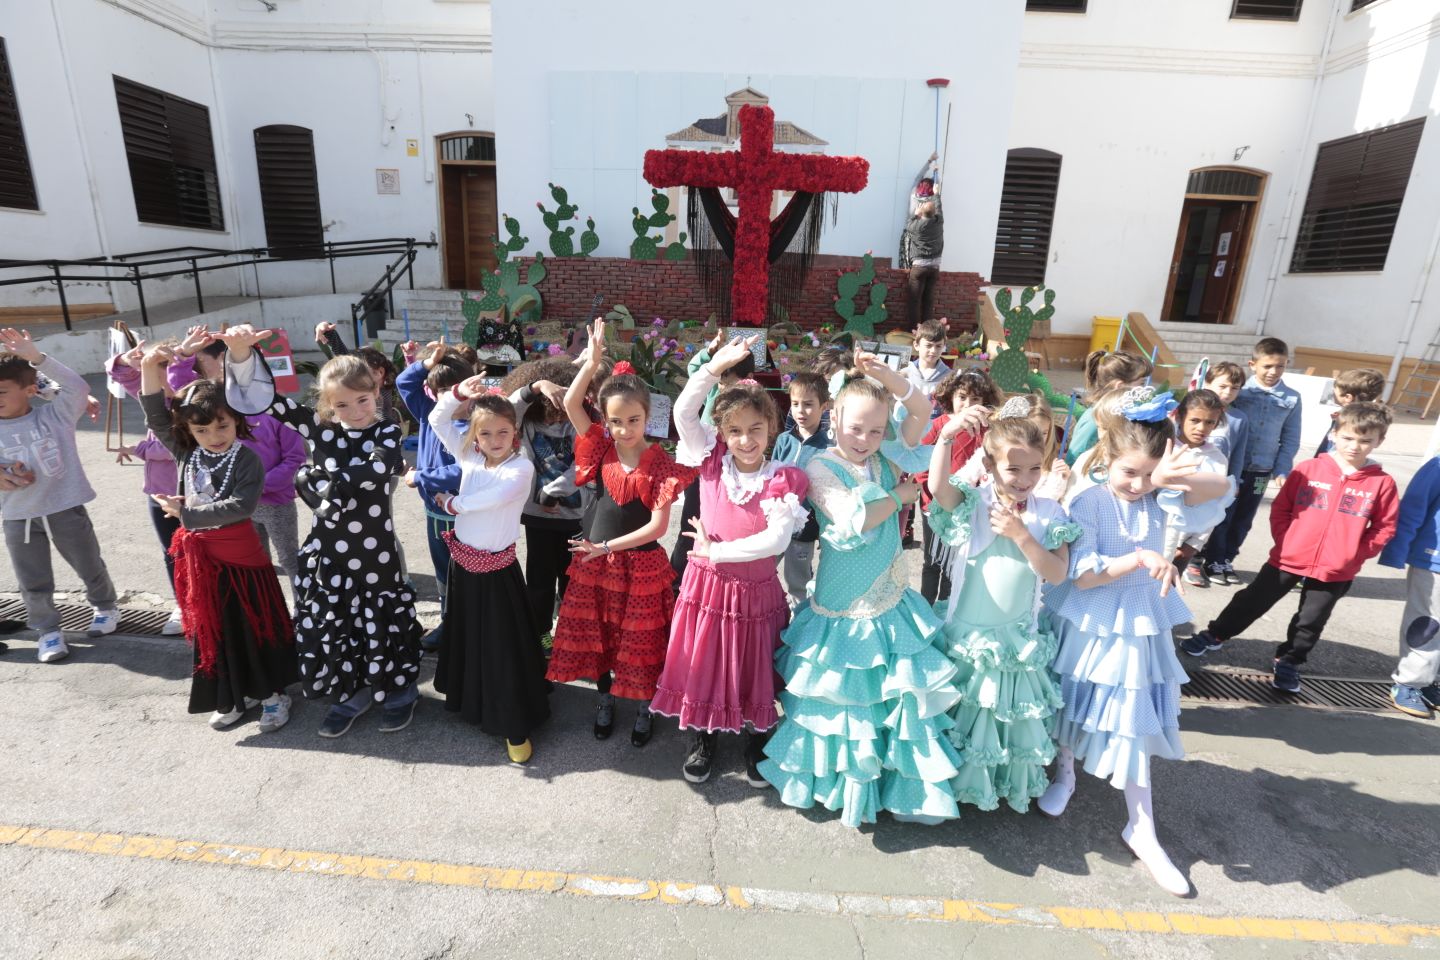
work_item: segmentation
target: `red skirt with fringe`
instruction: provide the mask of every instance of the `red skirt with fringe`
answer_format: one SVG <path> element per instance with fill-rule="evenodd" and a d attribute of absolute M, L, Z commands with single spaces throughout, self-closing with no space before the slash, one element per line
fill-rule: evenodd
<path fill-rule="evenodd" d="M 612 695 L 637 700 L 651 700 L 664 663 L 674 600 L 672 584 L 675 576 L 663 549 L 622 550 L 587 562 L 573 557 L 567 572 L 569 579 L 557 622 L 547 679 L 560 683 L 582 679 L 593 680 L 613 671 Z"/>

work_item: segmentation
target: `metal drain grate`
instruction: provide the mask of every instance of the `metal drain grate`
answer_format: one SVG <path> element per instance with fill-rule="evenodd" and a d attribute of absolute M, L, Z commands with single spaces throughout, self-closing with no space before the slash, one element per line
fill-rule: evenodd
<path fill-rule="evenodd" d="M 161 636 L 161 628 L 170 615 L 168 610 L 146 610 L 131 608 L 121 608 L 121 622 L 117 632 L 123 634 L 153 636 Z M 61 630 L 83 633 L 89 626 L 92 616 L 92 608 L 83 605 L 61 604 L 56 606 L 61 615 Z M 16 599 L 0 599 L 0 620 L 13 619 L 25 623 L 26 611 L 23 601 Z"/>
<path fill-rule="evenodd" d="M 1215 668 L 1197 668 L 1189 671 L 1190 681 L 1182 687 L 1182 698 L 1194 701 L 1275 705 L 1298 705 L 1334 710 L 1338 709 L 1382 711 L 1391 709 L 1389 681 L 1326 677 L 1304 676 L 1300 694 L 1281 693 L 1270 686 L 1270 674 L 1242 670 Z"/>

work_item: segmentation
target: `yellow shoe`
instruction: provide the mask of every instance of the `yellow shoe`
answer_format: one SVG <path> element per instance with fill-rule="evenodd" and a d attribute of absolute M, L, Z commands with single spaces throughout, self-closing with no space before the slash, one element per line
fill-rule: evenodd
<path fill-rule="evenodd" d="M 510 761 L 517 764 L 525 764 L 531 759 L 533 752 L 531 743 L 528 739 L 518 745 L 509 744 L 508 740 L 506 744 L 507 752 Z"/>

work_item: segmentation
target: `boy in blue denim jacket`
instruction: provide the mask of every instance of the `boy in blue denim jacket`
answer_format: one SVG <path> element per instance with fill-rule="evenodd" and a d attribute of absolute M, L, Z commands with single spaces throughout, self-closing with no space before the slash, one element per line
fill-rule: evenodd
<path fill-rule="evenodd" d="M 1267 337 L 1255 344 L 1249 364 L 1251 375 L 1232 406 L 1245 418 L 1247 435 L 1236 497 L 1222 521 L 1213 531 L 1205 549 L 1206 575 L 1216 585 L 1233 585 L 1240 582 L 1231 565 L 1249 531 L 1270 481 L 1282 482 L 1289 473 L 1299 446 L 1301 426 L 1301 407 L 1299 393 L 1284 384 L 1282 378 L 1288 364 L 1289 354 L 1287 343 L 1277 338 Z"/>

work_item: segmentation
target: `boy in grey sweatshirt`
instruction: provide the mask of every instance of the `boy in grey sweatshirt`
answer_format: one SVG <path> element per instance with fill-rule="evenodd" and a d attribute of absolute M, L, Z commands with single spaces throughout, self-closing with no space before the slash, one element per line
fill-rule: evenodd
<path fill-rule="evenodd" d="M 96 496 L 85 475 L 76 444 L 76 423 L 85 409 L 88 387 L 83 378 L 56 360 L 43 355 L 27 333 L 8 328 L 0 331 L 0 462 L 0 513 L 6 545 L 27 610 L 28 625 L 39 633 L 37 654 L 40 662 L 54 662 L 68 655 L 54 598 L 54 581 L 50 550 L 51 542 L 80 578 L 94 613 L 87 635 L 96 637 L 115 632 L 119 622 L 116 592 L 103 559 L 85 505 Z M 52 402 L 37 408 L 30 404 L 37 391 L 37 371 L 61 387 Z"/>

